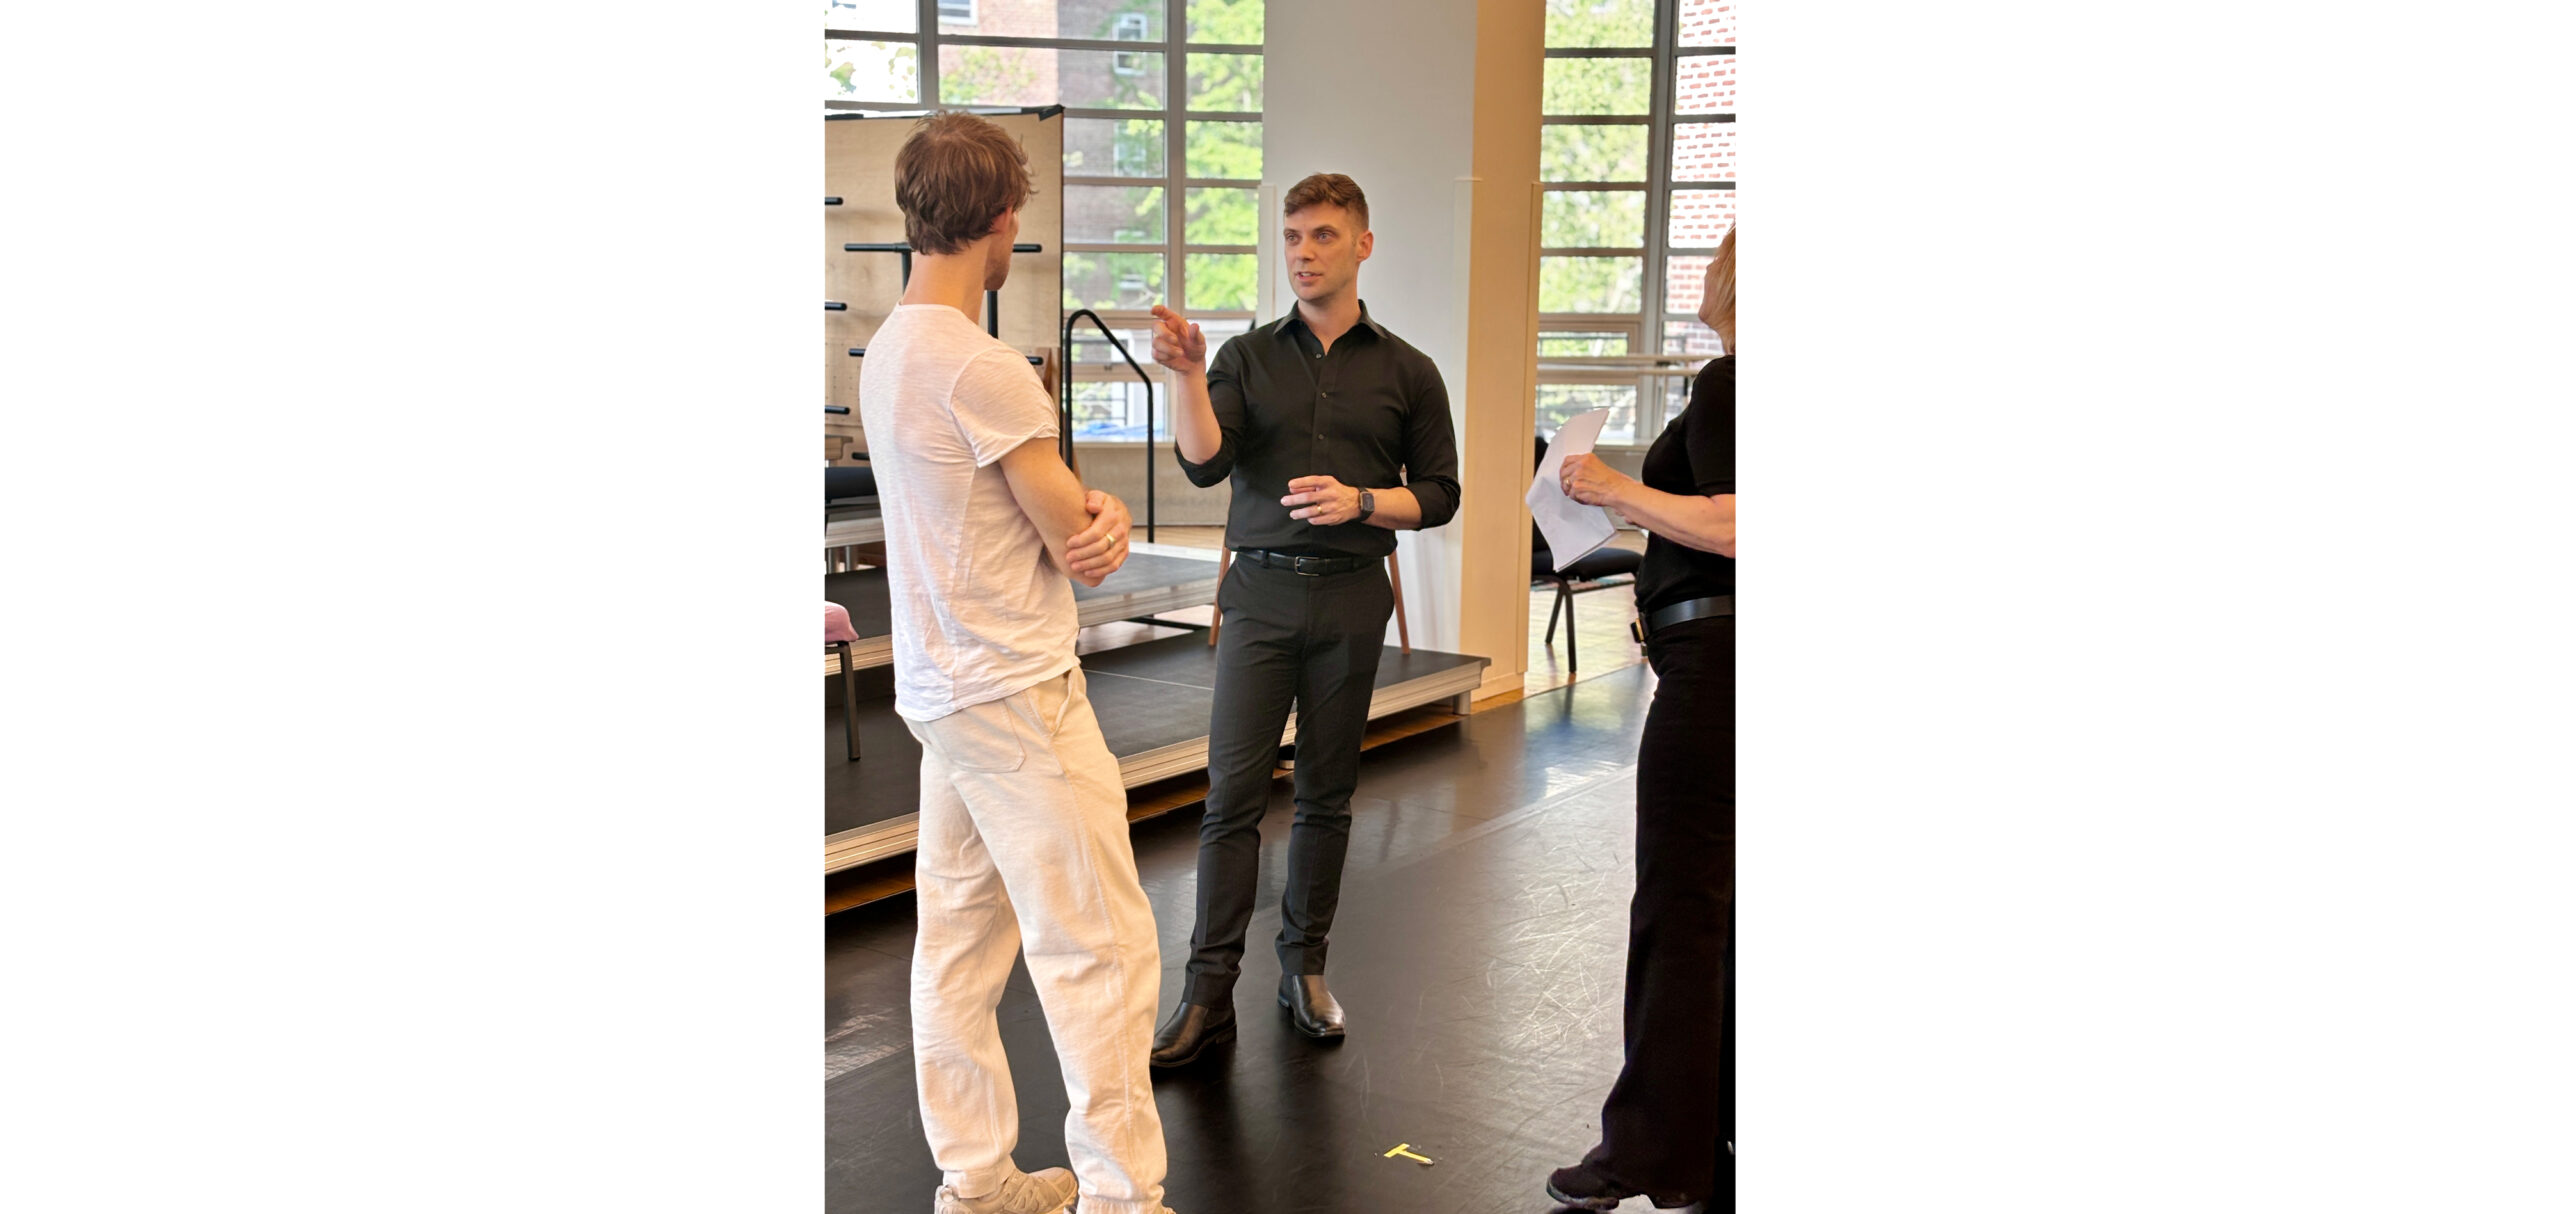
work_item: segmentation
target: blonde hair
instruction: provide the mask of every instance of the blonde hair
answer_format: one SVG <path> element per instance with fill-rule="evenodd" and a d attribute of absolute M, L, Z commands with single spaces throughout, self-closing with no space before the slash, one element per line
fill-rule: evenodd
<path fill-rule="evenodd" d="M 1704 299 L 1699 313 L 1700 319 L 1716 332 L 1726 353 L 1733 353 L 1735 346 L 1736 287 L 1735 242 L 1738 226 L 1729 228 L 1705 274 Z"/>

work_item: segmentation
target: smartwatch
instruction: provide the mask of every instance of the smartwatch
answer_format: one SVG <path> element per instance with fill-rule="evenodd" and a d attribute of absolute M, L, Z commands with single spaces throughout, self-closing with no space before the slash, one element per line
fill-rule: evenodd
<path fill-rule="evenodd" d="M 1362 489 L 1359 495 L 1359 513 L 1354 521 L 1364 523 L 1368 521 L 1374 512 L 1375 508 L 1374 496 L 1372 490 Z"/>

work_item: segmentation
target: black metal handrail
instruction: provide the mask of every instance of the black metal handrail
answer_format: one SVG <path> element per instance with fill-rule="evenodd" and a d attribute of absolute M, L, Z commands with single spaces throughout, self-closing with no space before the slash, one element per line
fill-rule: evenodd
<path fill-rule="evenodd" d="M 1146 404 L 1145 430 L 1146 525 L 1148 543 L 1156 540 L 1156 480 L 1153 381 L 1105 321 L 1090 308 L 1080 308 L 1068 315 L 1062 326 L 1062 347 L 1064 351 L 1059 371 L 1062 437 L 1072 434 L 1072 368 L 1074 364 L 1072 334 L 1078 318 L 1089 318 L 1129 365 L 1144 387 Z"/>

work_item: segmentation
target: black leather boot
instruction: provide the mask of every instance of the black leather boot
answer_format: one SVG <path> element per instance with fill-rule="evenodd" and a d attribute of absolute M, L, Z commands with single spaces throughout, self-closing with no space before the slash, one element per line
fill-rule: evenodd
<path fill-rule="evenodd" d="M 1321 1040 L 1341 1039 L 1345 1033 L 1344 1011 L 1328 992 L 1323 975 L 1284 976 L 1279 992 L 1279 1005 L 1288 1011 L 1292 1026 L 1303 1035 Z"/>
<path fill-rule="evenodd" d="M 1546 1192 L 1551 1199 L 1570 1209 L 1590 1211 L 1611 1211 L 1624 1199 L 1644 1195 L 1659 1210 L 1673 1210 L 1696 1206 L 1697 1198 L 1677 1193 L 1645 1194 L 1640 1190 L 1626 1187 L 1604 1176 L 1588 1165 L 1578 1164 L 1551 1172 L 1546 1184 Z"/>
<path fill-rule="evenodd" d="M 1212 1009 L 1185 1002 L 1179 1005 L 1155 1036 L 1150 1056 L 1150 1066 L 1157 1068 L 1179 1067 L 1194 1061 L 1211 1045 L 1234 1040 L 1236 1036 L 1233 1008 Z"/>

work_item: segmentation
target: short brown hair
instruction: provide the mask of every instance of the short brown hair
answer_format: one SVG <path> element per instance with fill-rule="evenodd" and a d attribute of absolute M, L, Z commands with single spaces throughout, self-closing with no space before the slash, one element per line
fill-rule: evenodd
<path fill-rule="evenodd" d="M 1289 190 L 1284 199 L 1284 216 L 1313 205 L 1330 203 L 1341 207 L 1353 215 L 1363 230 L 1369 227 L 1369 211 L 1362 188 L 1351 178 L 1343 174 L 1319 173 L 1303 178 Z"/>
<path fill-rule="evenodd" d="M 1026 202 L 1032 192 L 1027 154 L 1015 139 L 991 122 L 968 113 L 943 110 L 920 121 L 898 153 L 894 166 L 894 196 L 905 221 L 906 242 L 919 254 L 950 255 L 994 231 L 999 215 Z"/>

